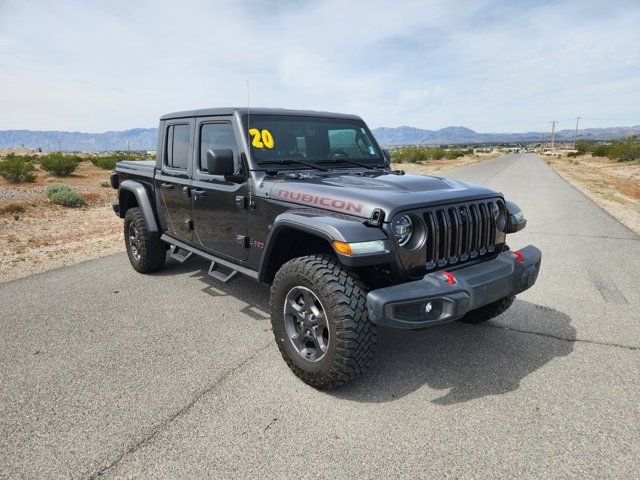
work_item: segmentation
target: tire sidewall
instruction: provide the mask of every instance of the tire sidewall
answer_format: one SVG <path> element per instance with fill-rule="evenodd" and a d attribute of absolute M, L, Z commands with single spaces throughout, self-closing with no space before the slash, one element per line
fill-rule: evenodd
<path fill-rule="evenodd" d="M 124 237 L 127 254 L 131 264 L 135 269 L 139 268 L 142 261 L 142 253 L 139 259 L 136 259 L 132 252 L 129 237 L 129 227 L 131 223 L 135 223 L 139 235 L 142 233 L 140 228 L 141 226 L 137 220 L 139 220 L 135 212 L 130 209 L 125 216 L 124 223 Z"/>
<path fill-rule="evenodd" d="M 331 297 L 322 291 L 322 286 L 317 284 L 305 276 L 295 272 L 286 272 L 275 286 L 272 293 L 273 303 L 273 310 L 271 314 L 273 331 L 279 347 L 285 351 L 287 355 L 294 364 L 305 371 L 313 373 L 326 373 L 330 371 L 334 363 L 334 357 L 336 353 L 336 346 L 337 336 L 334 312 L 332 308 Z M 288 293 L 295 287 L 304 287 L 312 291 L 318 298 L 324 310 L 329 332 L 329 341 L 327 351 L 319 361 L 310 361 L 303 358 L 298 352 L 292 343 L 287 332 L 284 319 L 284 304 Z"/>

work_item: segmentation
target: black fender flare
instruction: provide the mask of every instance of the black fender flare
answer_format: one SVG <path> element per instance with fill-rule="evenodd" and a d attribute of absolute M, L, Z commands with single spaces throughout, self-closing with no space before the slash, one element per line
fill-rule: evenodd
<path fill-rule="evenodd" d="M 132 193 L 136 199 L 138 206 L 142 210 L 149 232 L 157 232 L 158 228 L 154 213 L 153 207 L 146 189 L 143 184 L 134 180 L 125 180 L 119 184 L 119 195 L 124 190 Z"/>
<path fill-rule="evenodd" d="M 377 240 L 381 240 L 386 243 L 388 252 L 358 258 L 337 254 L 343 263 L 351 266 L 382 263 L 395 253 L 392 245 L 382 228 L 365 226 L 364 219 L 348 215 L 309 208 L 309 209 L 302 208 L 285 211 L 276 217 L 270 229 L 266 242 L 259 269 L 259 278 L 264 279 L 269 265 L 269 260 L 278 244 L 279 236 L 289 229 L 304 232 L 322 239 L 332 245 L 333 241 L 348 242 L 361 242 Z"/>

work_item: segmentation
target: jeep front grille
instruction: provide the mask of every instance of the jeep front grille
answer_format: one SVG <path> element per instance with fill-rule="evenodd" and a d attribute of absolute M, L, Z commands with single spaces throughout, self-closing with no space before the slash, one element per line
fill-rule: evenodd
<path fill-rule="evenodd" d="M 492 255 L 495 251 L 496 233 L 495 214 L 498 210 L 498 203 L 502 200 L 485 200 L 429 209 L 422 211 L 427 230 L 426 253 L 426 265 L 427 269 L 441 268 L 448 265 L 454 265 L 484 256 Z"/>

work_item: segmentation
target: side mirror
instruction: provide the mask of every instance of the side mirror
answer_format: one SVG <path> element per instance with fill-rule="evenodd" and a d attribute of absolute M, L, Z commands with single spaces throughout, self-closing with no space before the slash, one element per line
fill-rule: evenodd
<path fill-rule="evenodd" d="M 382 149 L 382 152 L 386 163 L 389 164 L 391 163 L 391 155 L 388 149 Z"/>
<path fill-rule="evenodd" d="M 207 173 L 211 175 L 218 175 L 229 176 L 235 174 L 234 155 L 232 149 L 217 149 L 215 150 L 208 150 L 206 154 L 207 168 Z"/>

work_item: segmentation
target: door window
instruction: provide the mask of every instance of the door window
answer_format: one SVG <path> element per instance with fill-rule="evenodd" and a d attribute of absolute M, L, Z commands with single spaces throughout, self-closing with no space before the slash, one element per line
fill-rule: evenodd
<path fill-rule="evenodd" d="M 237 148 L 236 140 L 233 131 L 233 126 L 229 123 L 209 123 L 201 125 L 200 138 L 200 169 L 203 173 L 207 171 L 207 164 L 206 155 L 208 150 L 223 149 L 229 149 L 233 151 L 234 155 L 235 168 L 236 172 L 240 172 L 240 161 Z"/>
<path fill-rule="evenodd" d="M 190 141 L 190 126 L 185 124 L 169 125 L 167 132 L 166 165 L 169 167 L 179 169 L 186 170 L 188 166 L 188 162 Z"/>

